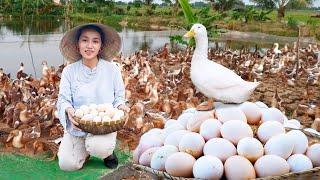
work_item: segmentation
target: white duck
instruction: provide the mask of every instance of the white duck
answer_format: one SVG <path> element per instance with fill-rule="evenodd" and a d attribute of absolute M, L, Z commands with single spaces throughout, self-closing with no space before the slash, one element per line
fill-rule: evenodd
<path fill-rule="evenodd" d="M 189 38 L 194 37 L 196 42 L 196 47 L 192 58 L 191 65 L 191 79 L 196 88 L 202 93 L 209 98 L 214 98 L 215 99 L 223 102 L 230 103 L 241 103 L 247 100 L 253 92 L 256 87 L 261 83 L 257 82 L 248 82 L 244 80 L 233 71 L 215 62 L 208 59 L 208 41 L 206 28 L 201 24 L 194 24 L 189 32 L 188 32 L 183 36 Z M 207 105 L 202 107 L 196 107 L 200 110 L 208 110 L 204 108 L 212 107 L 213 101 L 210 99 Z"/>

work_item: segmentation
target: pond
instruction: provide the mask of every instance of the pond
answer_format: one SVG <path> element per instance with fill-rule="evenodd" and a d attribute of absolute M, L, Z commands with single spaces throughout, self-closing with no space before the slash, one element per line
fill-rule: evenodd
<path fill-rule="evenodd" d="M 42 67 L 41 64 L 43 60 L 47 61 L 49 66 L 57 66 L 65 62 L 59 50 L 59 44 L 64 32 L 66 32 L 67 27 L 73 27 L 84 22 L 73 22 L 68 24 L 62 19 L 53 18 L 49 19 L 10 19 L 8 18 L 0 20 L 0 67 L 3 68 L 6 73 L 11 73 L 14 79 L 15 75 L 20 66 L 20 62 L 24 63 L 25 72 L 39 78 Z M 151 52 L 163 47 L 165 44 L 170 42 L 170 36 L 179 34 L 182 35 L 184 31 L 171 30 L 163 31 L 142 31 L 125 28 L 119 29 L 117 26 L 118 31 L 123 43 L 122 44 L 121 52 L 125 57 L 140 49 L 149 49 Z M 234 49 L 246 48 L 250 50 L 255 50 L 257 46 L 260 50 L 266 48 L 271 48 L 273 42 L 266 42 L 256 41 L 250 42 L 248 38 L 247 41 L 241 41 L 233 39 L 223 38 L 223 40 L 219 39 L 214 42 L 210 42 L 209 46 L 222 48 L 226 47 Z"/>

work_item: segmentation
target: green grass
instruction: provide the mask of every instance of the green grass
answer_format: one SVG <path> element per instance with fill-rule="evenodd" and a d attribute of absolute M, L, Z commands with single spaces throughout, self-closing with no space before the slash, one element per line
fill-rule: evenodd
<path fill-rule="evenodd" d="M 103 161 L 97 158 L 91 157 L 89 161 L 88 160 L 81 170 L 72 172 L 67 172 L 60 170 L 58 164 L 58 160 L 52 161 L 45 161 L 41 159 L 37 158 L 33 158 L 15 154 L 0 154 L 0 180 L 7 180 L 32 179 L 57 179 L 61 180 L 68 179 L 97 179 L 103 175 L 111 172 L 112 170 L 108 169 L 104 166 Z M 131 157 L 131 153 L 127 152 L 116 150 L 117 157 L 119 158 L 119 165 L 126 163 Z"/>

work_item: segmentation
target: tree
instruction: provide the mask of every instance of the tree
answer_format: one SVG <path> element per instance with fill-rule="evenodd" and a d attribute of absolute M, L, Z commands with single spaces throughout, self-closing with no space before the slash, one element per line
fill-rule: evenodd
<path fill-rule="evenodd" d="M 297 3 L 301 5 L 304 4 L 306 6 L 310 5 L 312 4 L 314 0 L 250 0 L 250 1 L 255 3 L 263 8 L 269 9 L 274 6 L 277 10 L 277 17 L 280 19 L 284 17 L 285 15 L 285 11 L 289 3 Z"/>
<path fill-rule="evenodd" d="M 229 10 L 233 9 L 235 7 L 240 6 L 244 6 L 244 3 L 240 0 L 206 0 L 211 3 L 213 9 L 220 12 L 221 13 L 222 13 Z"/>

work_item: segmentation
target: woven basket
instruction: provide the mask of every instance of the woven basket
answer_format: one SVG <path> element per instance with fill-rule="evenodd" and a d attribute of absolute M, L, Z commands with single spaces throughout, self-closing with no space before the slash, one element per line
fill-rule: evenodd
<path fill-rule="evenodd" d="M 82 120 L 79 118 L 74 117 L 75 121 L 76 121 L 79 123 L 78 127 L 82 129 L 84 131 L 95 135 L 108 134 L 123 129 L 127 117 L 126 113 L 120 120 L 105 122 L 98 122 L 86 121 Z"/>
<path fill-rule="evenodd" d="M 303 180 L 307 180 L 305 179 L 312 180 L 319 180 L 320 178 L 320 167 L 316 167 L 314 168 L 306 171 L 294 173 L 289 173 L 278 176 L 271 176 L 262 178 L 258 178 L 256 179 L 263 180 L 280 180 L 284 179 L 297 180 L 295 179 Z M 166 172 L 153 169 L 152 168 L 137 164 L 133 164 L 133 167 L 137 170 L 148 172 L 153 174 L 161 178 L 175 180 L 187 180 L 196 179 L 194 178 L 188 178 L 178 177 L 172 176 Z M 312 133 L 309 132 L 302 129 L 286 128 L 288 130 L 299 130 L 306 134 L 309 140 L 309 145 L 320 142 L 320 136 L 316 134 Z M 252 128 L 255 133 L 257 127 L 252 127 Z"/>

